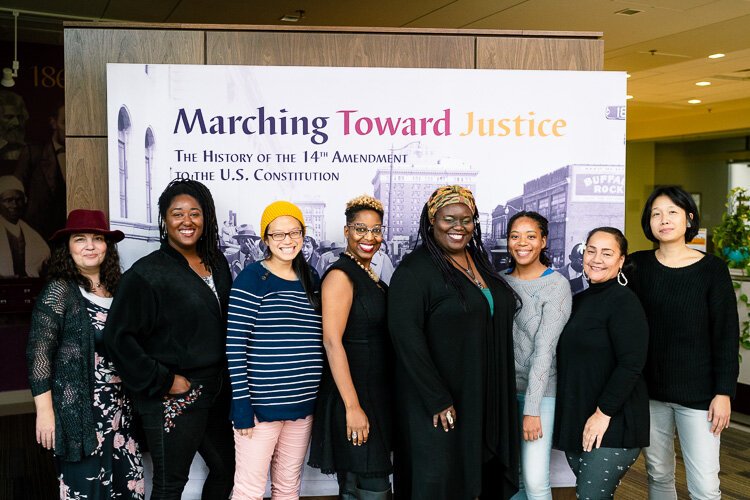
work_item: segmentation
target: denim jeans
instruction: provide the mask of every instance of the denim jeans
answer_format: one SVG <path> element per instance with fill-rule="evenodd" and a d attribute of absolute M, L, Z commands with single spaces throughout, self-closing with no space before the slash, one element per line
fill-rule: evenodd
<path fill-rule="evenodd" d="M 650 447 L 644 448 L 649 482 L 649 498 L 653 500 L 676 500 L 674 435 L 676 428 L 686 469 L 687 483 L 691 499 L 720 499 L 719 463 L 720 437 L 715 436 L 710 432 L 711 422 L 707 420 L 707 411 L 687 408 L 677 404 L 650 400 Z"/>
<path fill-rule="evenodd" d="M 543 437 L 534 441 L 524 441 L 521 427 L 521 450 L 519 492 L 511 498 L 514 500 L 552 500 L 550 481 L 550 461 L 555 411 L 555 397 L 543 397 L 540 408 L 540 413 Z M 519 418 L 519 423 L 522 426 L 525 395 L 521 393 L 517 395 Z"/>
<path fill-rule="evenodd" d="M 191 379 L 191 388 L 187 393 L 161 398 L 133 398 L 142 420 L 144 432 L 154 465 L 152 500 L 179 500 L 188 478 L 190 466 L 197 451 L 210 469 L 201 494 L 204 500 L 228 500 L 233 485 L 234 467 L 234 447 L 229 412 L 230 395 L 225 373 L 205 379 Z"/>

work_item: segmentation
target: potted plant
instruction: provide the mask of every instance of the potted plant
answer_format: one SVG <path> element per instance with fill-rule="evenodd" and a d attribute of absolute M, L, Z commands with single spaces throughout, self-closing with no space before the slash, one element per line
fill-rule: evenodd
<path fill-rule="evenodd" d="M 713 228 L 712 240 L 714 244 L 716 254 L 726 261 L 729 267 L 735 269 L 745 269 L 750 267 L 750 195 L 747 189 L 738 187 L 733 189 L 728 193 L 725 213 L 723 214 L 721 224 Z"/>

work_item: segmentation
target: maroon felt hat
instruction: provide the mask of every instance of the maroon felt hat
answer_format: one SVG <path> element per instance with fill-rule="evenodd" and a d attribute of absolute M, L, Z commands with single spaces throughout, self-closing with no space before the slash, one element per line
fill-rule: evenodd
<path fill-rule="evenodd" d="M 57 231 L 51 236 L 50 242 L 75 233 L 89 233 L 102 234 L 117 242 L 121 241 L 124 237 L 124 232 L 117 230 L 110 230 L 105 214 L 99 210 L 76 209 L 69 213 L 65 227 Z"/>

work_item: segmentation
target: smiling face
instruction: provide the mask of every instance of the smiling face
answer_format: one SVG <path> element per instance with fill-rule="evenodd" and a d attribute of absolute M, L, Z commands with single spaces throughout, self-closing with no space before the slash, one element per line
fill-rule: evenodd
<path fill-rule="evenodd" d="M 588 277 L 591 283 L 600 283 L 608 281 L 616 277 L 624 262 L 625 258 L 620 249 L 617 239 L 611 234 L 599 231 L 591 235 L 587 242 L 583 257 L 583 261 L 584 271 Z"/>
<path fill-rule="evenodd" d="M 192 196 L 186 194 L 182 194 L 174 197 L 168 207 L 164 221 L 166 227 L 169 244 L 182 253 L 191 253 L 195 251 L 198 242 L 203 233 L 204 228 L 203 211 L 198 201 Z"/>
<path fill-rule="evenodd" d="M 464 252 L 466 247 L 471 239 L 474 228 L 474 223 L 473 214 L 468 206 L 462 203 L 453 203 L 443 207 L 437 211 L 434 218 L 429 221 L 433 224 L 433 233 L 435 241 L 443 250 L 449 254 L 460 254 Z"/>
<path fill-rule="evenodd" d="M 366 231 L 363 235 L 357 234 L 358 229 L 361 233 L 364 230 L 381 228 L 382 224 L 382 218 L 375 210 L 360 210 L 355 214 L 354 218 L 344 229 L 344 234 L 346 239 L 347 251 L 355 256 L 364 265 L 368 265 L 374 255 L 378 250 L 382 244 L 383 238 L 382 231 L 379 236 L 374 235 L 371 231 Z"/>
<path fill-rule="evenodd" d="M 274 259 L 286 262 L 291 262 L 301 250 L 303 241 L 303 228 L 301 223 L 293 217 L 284 215 L 276 218 L 267 226 L 266 233 L 265 242 L 271 254 L 271 259 Z M 283 239 L 278 241 L 273 238 L 273 235 L 283 235 Z M 292 234 L 283 234 L 288 233 L 296 234 L 298 238 L 292 238 Z"/>
<path fill-rule="evenodd" d="M 74 233 L 69 238 L 68 247 L 73 260 L 77 268 L 84 274 L 98 273 L 107 251 L 107 243 L 105 238 L 102 234 L 88 233 Z"/>
<path fill-rule="evenodd" d="M 677 205 L 672 199 L 665 195 L 661 195 L 654 199 L 651 209 L 650 227 L 653 235 L 660 243 L 684 242 L 687 228 L 687 221 L 689 217 L 685 210 Z"/>
<path fill-rule="evenodd" d="M 529 217 L 520 217 L 515 221 L 510 229 L 508 236 L 508 249 L 517 266 L 523 267 L 538 264 L 542 250 L 546 247 L 546 237 L 542 236 L 538 223 Z"/>

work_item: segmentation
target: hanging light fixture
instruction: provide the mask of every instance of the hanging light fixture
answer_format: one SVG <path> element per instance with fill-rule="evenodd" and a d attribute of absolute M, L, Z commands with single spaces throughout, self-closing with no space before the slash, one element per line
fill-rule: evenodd
<path fill-rule="evenodd" d="M 0 84 L 4 87 L 13 87 L 15 84 L 14 78 L 18 76 L 19 63 L 17 53 L 17 39 L 18 29 L 17 27 L 19 12 L 15 10 L 11 12 L 14 18 L 14 57 L 11 68 L 6 67 L 2 69 L 2 79 L 0 79 Z"/>

